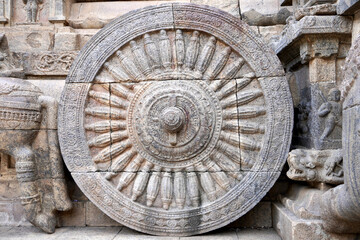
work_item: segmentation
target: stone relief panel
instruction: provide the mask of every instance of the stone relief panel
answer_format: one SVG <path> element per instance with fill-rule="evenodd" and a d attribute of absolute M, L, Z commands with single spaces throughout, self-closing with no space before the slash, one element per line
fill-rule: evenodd
<path fill-rule="evenodd" d="M 330 89 L 328 94 L 328 98 L 326 99 L 321 92 L 319 93 L 323 99 L 324 102 L 321 105 L 317 111 L 317 115 L 321 118 L 323 118 L 325 122 L 323 131 L 320 138 L 320 141 L 323 141 L 334 131 L 335 127 L 342 127 L 342 106 L 340 101 L 341 93 L 337 88 L 334 88 Z"/>
<path fill-rule="evenodd" d="M 48 23 L 49 1 L 37 0 L 14 0 L 12 6 L 13 6 L 11 19 L 11 23 L 15 25 L 15 24 L 36 25 L 48 25 Z"/>
<path fill-rule="evenodd" d="M 61 51 L 57 52 L 43 51 L 45 52 L 30 53 L 24 54 L 24 70 L 27 75 L 51 75 L 55 76 L 62 75 L 67 75 L 74 60 L 77 52 L 73 51 Z"/>
<path fill-rule="evenodd" d="M 300 181 L 316 182 L 320 183 L 339 184 L 343 183 L 344 179 L 343 162 L 342 153 L 342 149 L 332 150 L 316 150 L 300 149 L 296 149 L 289 152 L 288 163 L 290 168 L 287 173 L 287 175 L 290 179 Z"/>
<path fill-rule="evenodd" d="M 123 224 L 140 231 L 160 235 L 191 235 L 209 231 L 225 225 L 249 211 L 268 191 L 279 175 L 288 151 L 292 126 L 292 103 L 288 85 L 278 60 L 272 51 L 241 21 L 230 15 L 212 8 L 188 4 L 169 4 L 145 8 L 119 18 L 99 32 L 82 51 L 71 68 L 61 100 L 59 124 L 60 142 L 64 159 L 76 182 L 91 201 L 109 216 Z"/>

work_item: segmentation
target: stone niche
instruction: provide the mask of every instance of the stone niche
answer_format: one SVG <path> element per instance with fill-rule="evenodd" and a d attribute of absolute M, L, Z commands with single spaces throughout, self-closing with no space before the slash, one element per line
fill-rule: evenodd
<path fill-rule="evenodd" d="M 84 193 L 96 206 L 113 219 L 131 228 L 151 234 L 180 236 L 198 234 L 222 227 L 242 216 L 256 205 L 266 194 L 280 175 L 290 146 L 293 117 L 292 99 L 282 67 L 274 52 L 242 21 L 227 13 L 211 7 L 178 3 L 144 8 L 122 16 L 106 26 L 87 43 L 73 64 L 66 81 L 59 108 L 59 138 L 63 158 L 73 178 Z"/>

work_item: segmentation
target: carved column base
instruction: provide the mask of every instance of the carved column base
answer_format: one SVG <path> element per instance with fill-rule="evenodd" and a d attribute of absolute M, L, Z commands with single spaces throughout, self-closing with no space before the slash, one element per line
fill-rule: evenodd
<path fill-rule="evenodd" d="M 8 19 L 4 17 L 0 17 L 0 24 L 4 24 L 8 22 Z"/>
<path fill-rule="evenodd" d="M 49 21 L 50 22 L 57 25 L 65 25 L 67 22 L 66 18 L 63 16 L 59 16 L 61 17 L 52 17 L 48 19 Z"/>
<path fill-rule="evenodd" d="M 298 217 L 283 205 L 279 203 L 273 203 L 272 207 L 273 219 L 273 226 L 274 228 L 283 240 L 322 239 L 333 239 L 342 240 L 353 239 L 357 238 L 355 234 L 341 234 L 329 233 L 323 228 L 323 224 L 321 220 L 317 219 L 303 219 Z"/>

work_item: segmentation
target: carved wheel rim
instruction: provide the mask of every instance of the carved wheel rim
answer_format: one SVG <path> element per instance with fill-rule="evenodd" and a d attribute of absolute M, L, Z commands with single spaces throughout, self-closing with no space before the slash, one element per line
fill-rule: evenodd
<path fill-rule="evenodd" d="M 136 11 L 119 18 L 99 32 L 82 51 L 72 67 L 63 94 L 59 111 L 59 137 L 64 160 L 76 182 L 91 201 L 112 218 L 136 230 L 159 235 L 188 235 L 202 233 L 224 226 L 249 211 L 266 193 L 275 182 L 285 161 L 289 146 L 292 121 L 292 105 L 287 83 L 277 58 L 243 23 L 228 14 L 212 8 L 188 4 L 167 4 Z M 148 19 L 139 27 L 139 19 Z M 242 34 L 232 36 L 237 31 Z M 225 32 L 221 26 L 228 28 Z"/>

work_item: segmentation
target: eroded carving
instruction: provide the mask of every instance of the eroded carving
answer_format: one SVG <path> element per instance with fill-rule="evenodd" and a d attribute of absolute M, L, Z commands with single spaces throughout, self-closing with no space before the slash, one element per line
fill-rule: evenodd
<path fill-rule="evenodd" d="M 325 127 L 322 134 L 320 138 L 321 141 L 323 141 L 332 133 L 336 126 L 340 127 L 341 129 L 342 125 L 342 106 L 340 100 L 341 94 L 340 90 L 334 88 L 329 91 L 328 95 L 328 99 L 327 99 L 323 96 L 322 92 L 318 92 L 322 98 L 324 102 L 319 108 L 317 112 L 317 115 L 322 118 L 325 118 Z"/>
<path fill-rule="evenodd" d="M 287 176 L 291 179 L 299 181 L 318 182 L 328 183 L 333 184 L 339 184 L 343 183 L 344 179 L 343 162 L 342 154 L 342 150 L 316 150 L 296 149 L 289 152 L 288 163 L 290 168 L 287 173 Z"/>
<path fill-rule="evenodd" d="M 279 198 L 284 207 L 291 211 L 291 213 L 296 215 L 299 218 L 305 220 L 305 219 L 309 220 L 311 219 L 318 220 L 320 219 L 321 203 L 319 200 L 324 192 L 331 187 L 324 184 L 320 184 L 316 187 L 305 186 L 298 184 L 292 184 L 285 196 L 280 195 Z"/>
<path fill-rule="evenodd" d="M 311 111 L 311 102 L 307 101 L 306 99 L 302 99 L 298 105 L 297 123 L 296 126 L 300 134 L 305 134 L 309 132 L 309 128 L 308 123 L 309 115 Z"/>
<path fill-rule="evenodd" d="M 63 165 L 59 151 L 56 131 L 57 113 L 57 102 L 52 98 L 44 96 L 38 88 L 23 80 L 11 78 L 0 78 L 0 139 L 1 137 L 0 151 L 13 157 L 16 161 L 16 171 L 22 196 L 21 201 L 24 207 L 27 219 L 34 225 L 46 232 L 51 233 L 55 231 L 56 219 L 55 210 L 65 211 L 71 208 L 71 203 L 67 194 L 66 185 L 63 174 Z M 47 139 L 41 139 L 47 143 L 49 160 L 45 159 L 36 159 L 36 156 L 41 156 L 32 149 L 32 143 L 40 129 L 41 121 L 45 118 L 46 123 Z M 45 180 L 49 181 L 52 188 L 52 193 L 39 191 L 42 179 L 38 175 L 41 171 L 40 164 L 50 164 L 50 168 L 51 176 Z M 46 109 L 47 113 L 46 118 L 42 113 L 42 109 Z"/>
<path fill-rule="evenodd" d="M 34 23 L 37 21 L 37 17 L 39 6 L 42 2 L 42 0 L 23 0 L 23 2 L 25 5 L 24 9 L 26 10 L 26 18 L 27 22 Z"/>
<path fill-rule="evenodd" d="M 64 157 L 74 178 L 93 202 L 114 219 L 140 231 L 162 235 L 189 235 L 215 229 L 243 214 L 251 208 L 249 203 L 260 200 L 271 184 L 279 173 L 290 142 L 292 107 L 287 83 L 271 50 L 261 45 L 257 38 L 243 23 L 224 13 L 214 9 L 188 4 L 175 4 L 149 8 L 132 14 L 123 26 L 110 25 L 102 30 L 103 41 L 94 38 L 72 67 L 63 96 L 60 123 L 60 138 Z M 138 26 L 140 21 L 142 28 L 136 38 L 123 35 Z M 241 48 L 234 45 L 234 38 L 243 43 Z M 107 52 L 103 52 L 102 43 L 106 43 Z M 109 34 L 114 27 L 119 34 Z M 259 49 L 267 49 L 262 56 Z M 192 25 L 196 16 L 196 28 Z M 114 43 L 121 38 L 122 44 Z M 146 14 L 142 18 L 135 14 Z"/>
<path fill-rule="evenodd" d="M 75 54 L 71 53 L 55 54 L 57 53 L 46 53 L 41 55 L 36 63 L 36 68 L 41 71 L 44 72 L 57 71 L 61 71 L 68 72 L 72 63 L 73 62 L 75 58 Z"/>
<path fill-rule="evenodd" d="M 296 20 L 299 20 L 305 16 L 324 15 L 336 15 L 336 4 L 326 3 L 317 5 L 309 6 L 302 6 L 296 9 L 294 13 Z"/>

